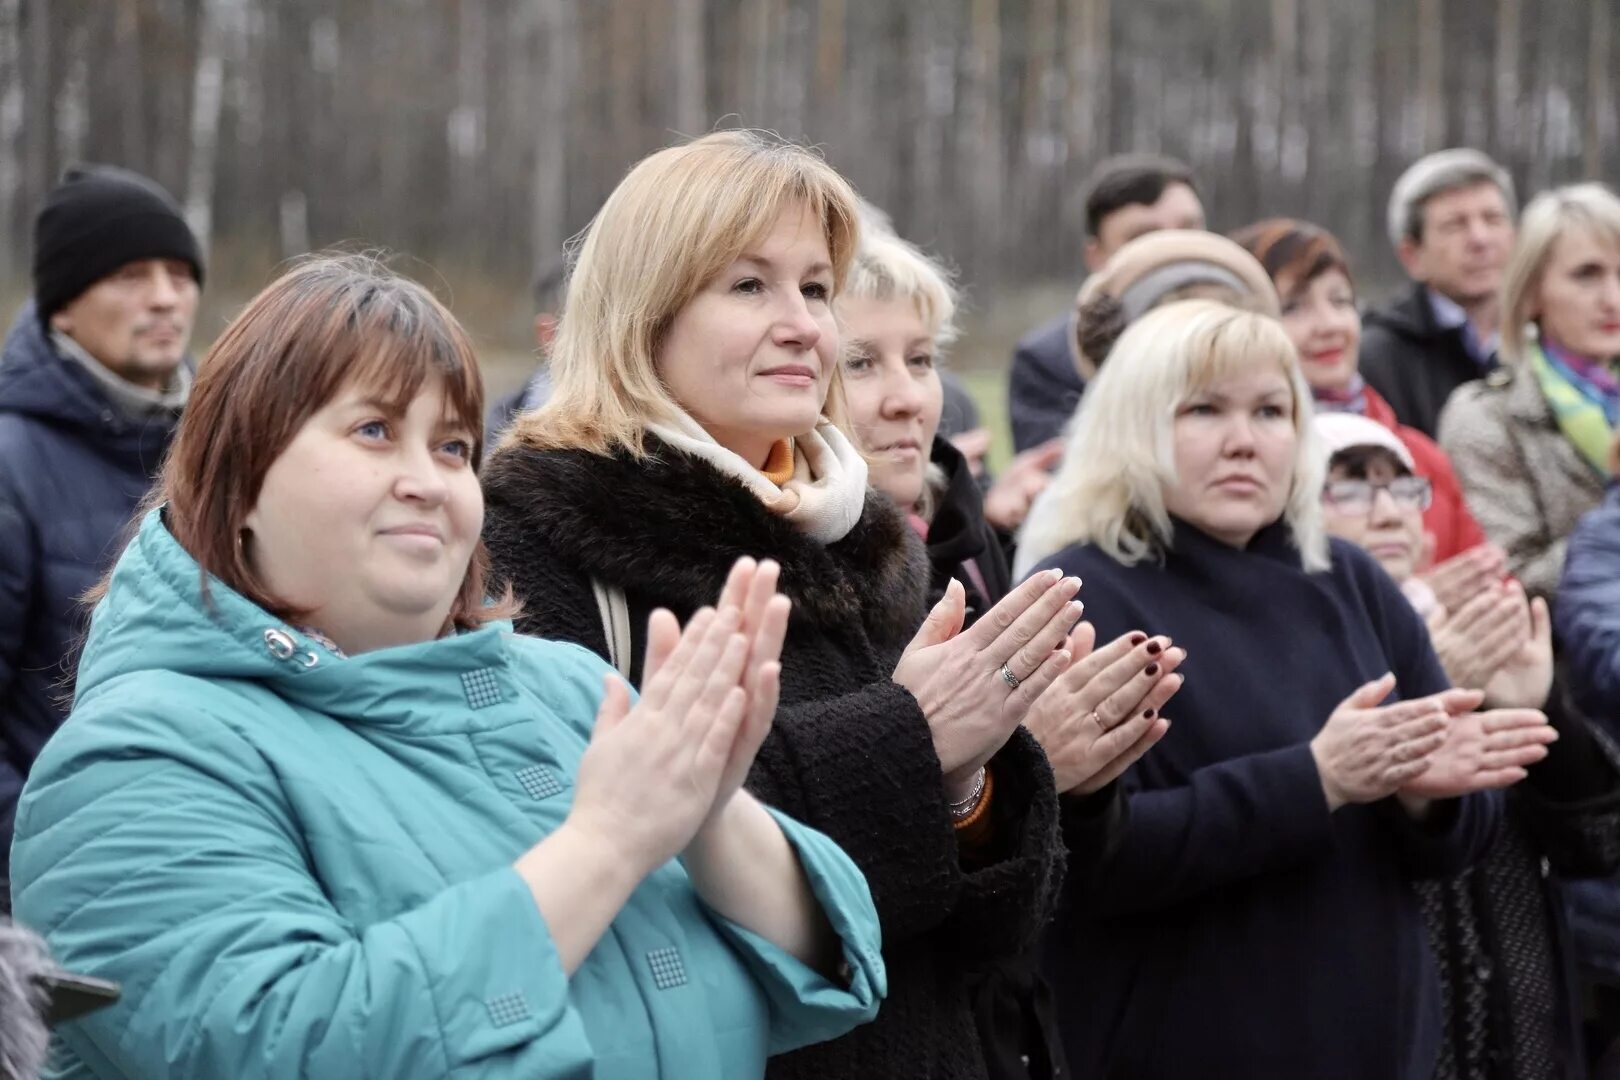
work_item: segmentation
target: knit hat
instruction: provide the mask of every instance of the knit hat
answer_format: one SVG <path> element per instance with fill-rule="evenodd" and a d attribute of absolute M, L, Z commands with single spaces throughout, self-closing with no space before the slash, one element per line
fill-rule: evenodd
<path fill-rule="evenodd" d="M 1325 449 L 1328 463 L 1341 451 L 1357 447 L 1374 447 L 1390 451 L 1411 473 L 1417 471 L 1410 451 L 1394 431 L 1362 415 L 1343 412 L 1318 412 L 1313 419 L 1321 444 Z"/>
<path fill-rule="evenodd" d="M 1086 280 L 1077 296 L 1070 324 L 1070 349 L 1079 373 L 1089 378 L 1123 329 L 1177 289 L 1198 284 L 1223 286 L 1254 299 L 1252 310 L 1279 318 L 1280 307 L 1275 288 L 1263 267 L 1241 246 L 1218 234 L 1196 230 L 1160 230 L 1140 236 L 1118 249 L 1106 264 Z"/>
<path fill-rule="evenodd" d="M 62 183 L 49 193 L 35 221 L 33 271 L 35 301 L 40 321 L 48 325 L 51 316 L 97 282 L 130 262 L 155 258 L 175 258 L 189 263 L 200 286 L 203 278 L 203 263 L 199 245 L 172 197 L 155 183 L 131 171 L 111 166 L 84 166 L 69 170 Z"/>

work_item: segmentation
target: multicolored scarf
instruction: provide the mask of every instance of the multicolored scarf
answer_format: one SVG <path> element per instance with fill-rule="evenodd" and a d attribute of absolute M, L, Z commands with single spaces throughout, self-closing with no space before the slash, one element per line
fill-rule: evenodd
<path fill-rule="evenodd" d="M 1609 477 L 1608 459 L 1616 425 L 1620 418 L 1620 384 L 1609 362 L 1595 362 L 1576 357 L 1548 342 L 1531 348 L 1529 359 L 1540 389 L 1562 433 L 1600 477 Z"/>
<path fill-rule="evenodd" d="M 1358 373 L 1353 376 L 1352 382 L 1343 389 L 1311 388 L 1314 401 L 1318 411 L 1351 413 L 1359 415 L 1367 415 L 1367 396 L 1365 379 Z"/>

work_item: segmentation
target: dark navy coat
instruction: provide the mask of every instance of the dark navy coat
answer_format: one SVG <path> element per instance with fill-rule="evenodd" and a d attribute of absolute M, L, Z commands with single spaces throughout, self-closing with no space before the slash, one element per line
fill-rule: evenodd
<path fill-rule="evenodd" d="M 1180 522 L 1165 560 L 1124 567 L 1093 546 L 1074 546 L 1041 564 L 1083 578 L 1087 612 L 1102 642 L 1135 629 L 1169 635 L 1186 650 L 1185 685 L 1165 710 L 1174 723 L 1166 738 L 1123 776 L 1124 822 L 1112 854 L 1090 865 L 1070 864 L 1069 883 L 1045 952 L 1069 1060 L 1075 1076 L 1430 1080 L 1441 1033 L 1438 984 L 1413 881 L 1455 874 L 1486 850 L 1501 814 L 1496 793 L 1442 802 L 1429 823 L 1416 824 L 1391 799 L 1329 811 L 1309 743 L 1338 703 L 1360 685 L 1393 670 L 1401 697 L 1423 696 L 1448 687 L 1422 623 L 1388 575 L 1362 550 L 1334 539 L 1331 571 L 1306 573 L 1286 525 L 1271 525 L 1240 552 Z"/>
<path fill-rule="evenodd" d="M 111 565 L 129 531 L 136 507 L 148 490 L 175 429 L 175 415 L 135 424 L 116 409 L 90 373 L 56 353 L 30 303 L 19 315 L 0 349 L 0 872 L 8 872 L 13 817 L 24 778 L 42 746 L 66 716 L 73 654 L 87 624 L 87 615 L 78 600 Z"/>
<path fill-rule="evenodd" d="M 1012 373 L 1007 385 L 1007 412 L 1012 422 L 1013 450 L 1030 450 L 1062 434 L 1086 390 L 1086 382 L 1074 364 L 1074 354 L 1069 348 L 1069 315 L 1060 315 L 1049 322 L 1043 323 L 1019 339 L 1017 348 L 1013 350 Z"/>
<path fill-rule="evenodd" d="M 1611 483 L 1599 507 L 1584 517 L 1569 539 L 1565 565 L 1554 608 L 1555 629 L 1570 690 L 1581 709 L 1613 737 L 1620 738 L 1620 484 Z M 1586 975 L 1612 986 L 1620 986 L 1620 876 L 1604 881 L 1573 881 L 1565 884 L 1571 928 Z"/>

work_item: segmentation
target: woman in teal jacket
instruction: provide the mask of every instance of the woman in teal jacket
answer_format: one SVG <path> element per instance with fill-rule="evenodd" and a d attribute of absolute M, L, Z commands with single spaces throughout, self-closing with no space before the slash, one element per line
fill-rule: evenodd
<path fill-rule="evenodd" d="M 837 1036 L 873 1017 L 886 988 L 876 916 L 864 878 L 829 839 L 757 803 L 739 787 L 774 713 L 787 599 L 775 595 L 775 567 L 740 563 L 718 603 L 679 628 L 666 611 L 654 615 L 640 701 L 587 650 L 510 633 L 510 603 L 484 604 L 478 464 L 482 390 L 471 348 L 453 318 L 424 290 L 363 259 L 312 260 L 268 287 L 226 331 L 203 364 L 153 508 L 109 579 L 80 664 L 74 714 L 38 760 L 21 803 L 13 856 L 15 909 L 69 969 L 121 983 L 120 1002 L 59 1029 L 59 1075 L 109 1077 L 759 1077 L 768 1055 Z"/>

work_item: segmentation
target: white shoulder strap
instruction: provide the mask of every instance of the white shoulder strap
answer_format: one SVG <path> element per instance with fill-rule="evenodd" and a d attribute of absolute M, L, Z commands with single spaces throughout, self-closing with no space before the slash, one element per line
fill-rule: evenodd
<path fill-rule="evenodd" d="M 627 681 L 630 677 L 632 648 L 628 605 L 624 591 L 617 586 L 606 584 L 597 579 L 592 579 L 592 587 L 602 622 L 610 661 Z"/>

